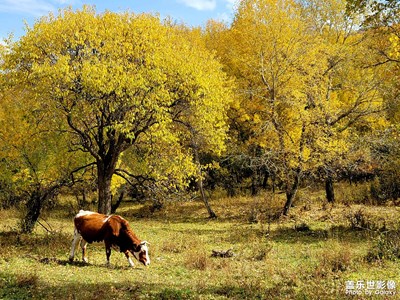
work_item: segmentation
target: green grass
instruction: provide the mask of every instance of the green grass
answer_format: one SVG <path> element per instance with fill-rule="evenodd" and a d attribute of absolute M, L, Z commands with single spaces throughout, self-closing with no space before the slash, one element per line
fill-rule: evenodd
<path fill-rule="evenodd" d="M 219 216 L 218 220 L 208 220 L 203 204 L 196 202 L 176 202 L 167 204 L 163 211 L 150 215 L 147 209 L 139 204 L 125 203 L 118 213 L 127 218 L 139 237 L 150 242 L 151 265 L 147 268 L 136 263 L 135 268 L 130 268 L 123 254 L 113 250 L 111 258 L 112 267 L 105 267 L 105 253 L 103 243 L 88 245 L 89 264 L 80 263 L 80 251 L 78 251 L 74 263 L 70 264 L 68 258 L 73 231 L 72 212 L 70 208 L 58 209 L 44 213 L 46 221 L 54 231 L 50 234 L 38 225 L 31 236 L 17 233 L 18 220 L 16 210 L 0 210 L 0 299 L 365 299 L 386 299 L 382 296 L 349 296 L 345 294 L 345 281 L 372 280 L 394 280 L 397 284 L 396 292 L 400 293 L 400 261 L 397 257 L 368 259 L 368 253 L 374 253 L 383 247 L 392 247 L 392 244 L 377 244 L 382 229 L 391 232 L 399 231 L 399 208 L 341 204 L 330 207 L 315 199 L 298 200 L 289 217 L 275 219 L 275 213 L 281 205 L 282 198 L 271 200 L 268 194 L 255 198 L 242 197 L 210 201 Z M 360 211 L 366 223 L 372 228 L 353 228 L 350 217 Z M 228 258 L 211 258 L 212 250 L 224 250 L 231 249 L 236 256 Z"/>

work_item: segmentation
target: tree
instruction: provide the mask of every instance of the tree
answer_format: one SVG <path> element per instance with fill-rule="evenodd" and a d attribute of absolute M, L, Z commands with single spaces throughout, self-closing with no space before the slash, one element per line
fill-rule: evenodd
<path fill-rule="evenodd" d="M 389 124 L 374 133 L 368 140 L 370 145 L 372 145 L 372 155 L 379 165 L 378 177 L 372 186 L 372 193 L 379 202 L 383 202 L 389 199 L 396 200 L 399 196 L 399 191 L 398 187 L 399 181 L 398 171 L 399 167 L 398 152 L 398 140 L 399 128 L 397 125 L 400 119 L 400 95 L 399 91 L 400 65 L 400 2 L 396 0 L 372 1 L 367 1 L 363 0 L 359 1 L 348 0 L 348 13 L 360 12 L 364 17 L 363 28 L 369 43 L 371 52 L 375 55 L 367 63 L 368 68 L 373 69 L 379 75 L 379 79 L 382 83 L 382 94 L 386 110 L 386 116 Z"/>
<path fill-rule="evenodd" d="M 188 124 L 205 139 L 208 149 L 217 153 L 223 150 L 226 127 L 225 117 L 230 101 L 230 93 L 220 66 L 203 47 L 197 47 L 187 40 L 180 27 L 166 23 L 162 24 L 158 18 L 150 15 L 126 13 L 119 14 L 108 12 L 97 14 L 90 6 L 75 12 L 70 9 L 62 11 L 56 16 L 50 15 L 41 19 L 17 42 L 10 45 L 10 52 L 6 55 L 4 69 L 13 76 L 14 80 L 29 85 L 32 97 L 47 103 L 49 112 L 62 115 L 68 124 L 75 148 L 90 154 L 97 169 L 98 191 L 98 212 L 109 213 L 111 209 L 111 181 L 122 153 L 132 147 L 146 146 L 150 147 L 161 138 L 173 142 L 180 148 L 184 143 L 179 142 L 189 137 Z"/>
<path fill-rule="evenodd" d="M 313 115 L 307 107 L 311 106 L 310 102 L 321 79 L 320 73 L 323 60 L 319 59 L 321 54 L 314 38 L 307 30 L 307 26 L 302 19 L 300 6 L 294 1 L 257 0 L 241 1 L 228 37 L 229 45 L 224 59 L 228 65 L 228 69 L 235 75 L 240 86 L 242 99 L 240 110 L 245 113 L 238 114 L 240 124 L 249 123 L 242 128 L 248 128 L 248 133 L 245 139 L 249 149 L 261 149 L 255 152 L 262 155 L 262 159 L 258 160 L 268 169 L 272 171 L 281 179 L 287 198 L 283 213 L 287 214 L 298 189 L 306 164 L 311 157 L 309 144 L 313 126 Z"/>
<path fill-rule="evenodd" d="M 371 193 L 372 195 L 378 203 L 384 203 L 389 200 L 397 201 L 400 196 L 400 174 L 399 169 L 400 163 L 399 159 L 400 139 L 400 129 L 398 124 L 393 124 L 384 129 L 377 131 L 368 141 L 372 146 L 373 152 L 373 156 L 379 164 L 380 168 L 378 176 L 371 186 Z"/>
<path fill-rule="evenodd" d="M 334 0 L 310 1 L 304 1 L 304 10 L 312 29 L 320 37 L 320 41 L 324 44 L 327 64 L 323 74 L 326 79 L 324 85 L 320 87 L 325 96 L 316 105 L 321 108 L 321 133 L 314 151 L 321 155 L 319 167 L 322 171 L 326 189 L 327 200 L 333 203 L 334 199 L 333 181 L 334 177 L 349 171 L 353 172 L 370 167 L 374 164 L 371 158 L 370 148 L 361 141 L 375 131 L 386 126 L 383 101 L 384 89 L 379 75 L 380 71 L 369 67 L 373 59 L 372 45 L 368 38 L 368 33 L 358 30 L 364 17 L 356 12 L 346 11 L 346 2 L 341 0 Z"/>
<path fill-rule="evenodd" d="M 9 196 L 19 201 L 13 201 L 13 205 L 23 205 L 23 213 L 21 225 L 22 232 L 32 232 L 44 206 L 57 195 L 61 187 L 72 184 L 74 180 L 79 180 L 79 172 L 73 173 L 76 168 L 85 161 L 85 157 L 74 154 L 69 151 L 68 142 L 63 134 L 57 119 L 49 118 L 48 113 L 41 103 L 36 102 L 29 98 L 23 88 L 8 90 L 3 83 L 0 96 L 0 167 L 2 171 L 0 175 L 0 182 L 6 183 L 9 190 Z"/>
<path fill-rule="evenodd" d="M 379 27 L 383 25 L 386 26 L 398 23 L 399 19 L 400 8 L 400 4 L 398 0 L 382 0 L 384 1 L 376 0 L 347 0 L 347 13 L 351 15 L 355 13 L 361 14 L 363 17 L 363 25 L 369 27 Z"/>

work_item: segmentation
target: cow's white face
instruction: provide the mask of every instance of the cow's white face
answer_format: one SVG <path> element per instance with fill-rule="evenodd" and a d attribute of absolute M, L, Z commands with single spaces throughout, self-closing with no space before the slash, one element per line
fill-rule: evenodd
<path fill-rule="evenodd" d="M 143 241 L 139 246 L 139 251 L 135 252 L 132 253 L 137 260 L 147 266 L 150 264 L 150 260 L 148 252 L 148 243 L 147 241 Z"/>

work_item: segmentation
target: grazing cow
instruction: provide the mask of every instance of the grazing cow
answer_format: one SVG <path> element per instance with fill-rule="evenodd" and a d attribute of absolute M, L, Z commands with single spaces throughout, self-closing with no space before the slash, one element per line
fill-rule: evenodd
<path fill-rule="evenodd" d="M 87 263 L 86 252 L 87 243 L 104 241 L 106 250 L 107 264 L 110 264 L 111 247 L 119 247 L 120 252 L 123 252 L 128 260 L 131 267 L 135 266 L 129 255 L 130 252 L 135 258 L 146 266 L 150 264 L 150 259 L 148 253 L 147 241 L 141 241 L 135 234 L 129 226 L 129 224 L 123 217 L 116 215 L 112 215 L 108 216 L 101 214 L 89 211 L 80 210 L 74 219 L 75 230 L 69 260 L 72 262 L 74 258 L 75 249 L 79 241 L 81 241 L 82 255 L 82 260 Z"/>

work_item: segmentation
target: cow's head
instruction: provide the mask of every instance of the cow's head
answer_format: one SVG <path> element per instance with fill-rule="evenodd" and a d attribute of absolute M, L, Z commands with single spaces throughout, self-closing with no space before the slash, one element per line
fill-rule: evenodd
<path fill-rule="evenodd" d="M 140 262 L 147 266 L 150 264 L 150 260 L 148 252 L 148 247 L 149 243 L 146 241 L 144 241 L 140 243 L 132 253 L 135 258 Z"/>

